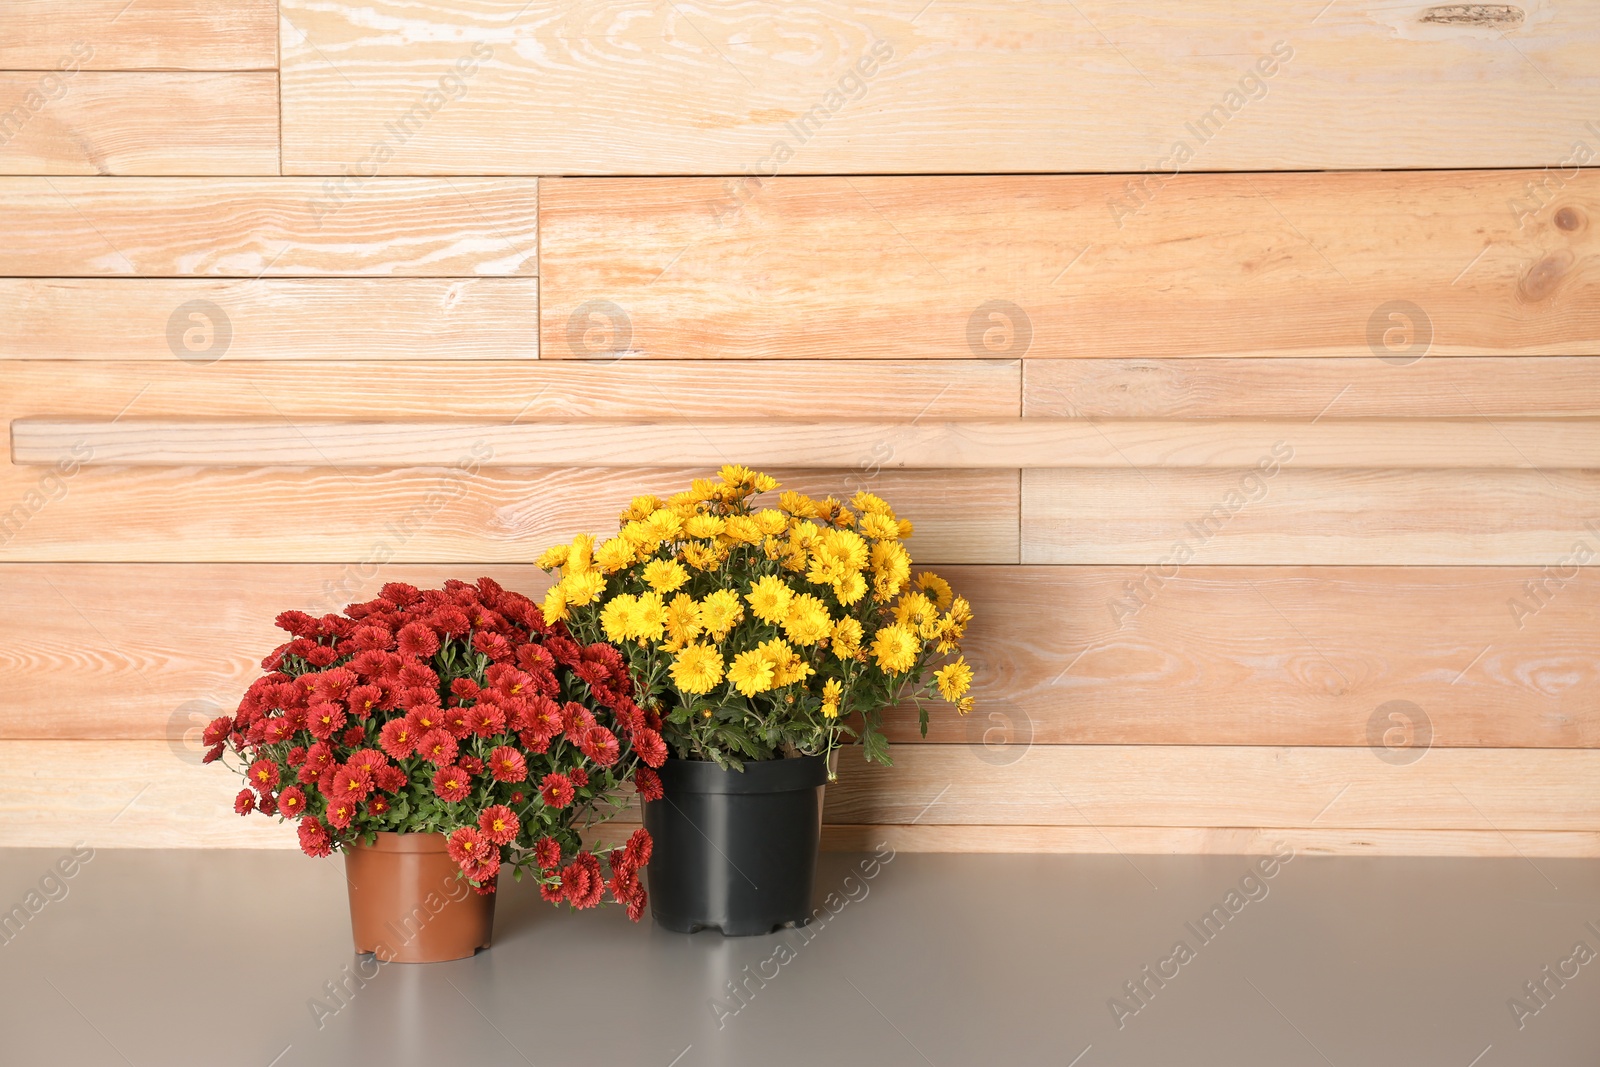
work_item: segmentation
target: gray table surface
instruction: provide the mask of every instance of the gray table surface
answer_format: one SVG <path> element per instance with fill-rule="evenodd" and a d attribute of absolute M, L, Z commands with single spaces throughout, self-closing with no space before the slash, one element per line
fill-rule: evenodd
<path fill-rule="evenodd" d="M 964 1065 L 1307 1065 L 1311 1067 L 1526 1067 L 1600 1064 L 1600 957 L 1586 963 L 1579 942 L 1600 954 L 1600 862 L 1578 860 L 1338 858 L 1298 855 L 1264 880 L 1248 857 L 898 855 L 863 874 L 863 854 L 825 854 L 817 879 L 818 903 L 834 905 L 811 929 L 736 940 L 629 924 L 619 908 L 575 914 L 546 906 L 524 886 L 501 892 L 493 948 L 468 960 L 433 965 L 377 964 L 352 952 L 340 862 L 271 851 L 98 851 L 67 880 L 45 878 L 64 850 L 0 850 L 0 909 L 33 901 L 38 912 L 0 944 L 0 1064 L 11 1065 L 513 1065 Z M 1208 941 L 1196 925 L 1215 906 L 1235 908 Z"/>

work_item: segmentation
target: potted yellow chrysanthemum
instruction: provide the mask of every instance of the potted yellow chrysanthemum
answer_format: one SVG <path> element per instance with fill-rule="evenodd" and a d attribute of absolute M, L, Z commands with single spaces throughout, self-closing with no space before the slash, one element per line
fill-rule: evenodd
<path fill-rule="evenodd" d="M 640 705 L 659 718 L 672 755 L 655 779 L 641 776 L 646 825 L 655 840 L 650 899 L 656 920 L 671 929 L 720 928 L 725 934 L 764 933 L 786 922 L 806 922 L 820 826 L 822 791 L 835 747 L 859 741 L 868 760 L 890 764 L 881 722 L 885 708 L 914 700 L 925 734 L 928 714 L 922 700 L 936 695 L 968 712 L 971 669 L 956 653 L 972 614 L 968 603 L 931 572 L 912 577 L 912 560 L 903 543 L 913 530 L 883 499 L 860 491 L 846 503 L 784 491 L 772 507 L 757 507 L 755 498 L 779 489 L 776 479 L 735 465 L 668 499 L 638 497 L 621 517 L 620 533 L 598 544 L 587 534 L 543 554 L 538 564 L 561 575 L 543 602 L 547 619 L 564 620 L 581 641 L 613 641 L 630 661 Z"/>

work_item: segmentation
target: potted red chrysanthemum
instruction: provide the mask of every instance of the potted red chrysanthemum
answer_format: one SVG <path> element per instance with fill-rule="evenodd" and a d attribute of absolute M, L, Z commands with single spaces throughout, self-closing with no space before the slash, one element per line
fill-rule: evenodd
<path fill-rule="evenodd" d="M 251 684 L 235 715 L 219 717 L 205 729 L 206 763 L 230 754 L 249 784 L 236 798 L 235 810 L 297 820 L 300 846 L 314 858 L 344 851 L 356 949 L 389 960 L 420 962 L 459 958 L 489 944 L 495 890 L 502 867 L 533 873 L 545 900 L 585 909 L 599 904 L 607 888 L 637 922 L 647 897 L 637 875 L 650 858 L 651 840 L 643 829 L 606 856 L 611 876 L 604 880 L 599 856 L 584 848 L 582 830 L 624 808 L 623 784 L 639 775 L 650 780 L 667 755 L 657 716 L 635 705 L 632 680 L 621 656 L 608 644 L 579 645 L 561 623 L 547 624 L 538 605 L 484 577 L 475 585 L 454 581 L 425 592 L 400 582 L 384 585 L 378 598 L 320 618 L 289 610 L 275 620 L 292 637 L 262 661 L 266 675 Z"/>

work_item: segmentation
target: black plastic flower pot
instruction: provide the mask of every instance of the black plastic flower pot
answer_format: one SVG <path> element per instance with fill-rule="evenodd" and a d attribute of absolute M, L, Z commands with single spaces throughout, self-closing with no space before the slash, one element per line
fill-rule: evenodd
<path fill-rule="evenodd" d="M 761 935 L 788 924 L 802 925 L 810 919 L 827 768 L 824 756 L 745 762 L 743 771 L 725 770 L 710 762 L 669 759 L 660 770 L 664 798 L 644 804 L 644 824 L 655 842 L 648 871 L 648 889 L 654 920 L 668 930 L 688 933 L 712 927 L 729 936 Z"/>

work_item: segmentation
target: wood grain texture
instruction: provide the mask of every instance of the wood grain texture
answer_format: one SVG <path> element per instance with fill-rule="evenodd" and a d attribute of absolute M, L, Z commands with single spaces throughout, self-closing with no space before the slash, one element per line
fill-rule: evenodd
<path fill-rule="evenodd" d="M 1430 357 L 1402 366 L 1370 358 L 1191 359 L 1030 359 L 1025 362 L 1023 401 L 1025 415 L 1090 418 L 1202 418 L 1289 419 L 1401 417 L 1490 419 L 1600 416 L 1600 359 L 1581 357 Z"/>
<path fill-rule="evenodd" d="M 1408 758 L 1427 740 L 1435 748 L 1600 748 L 1600 709 L 1586 696 L 1600 671 L 1592 625 L 1600 593 L 1585 573 L 1568 573 L 1564 587 L 1531 568 L 1189 568 L 1158 588 L 1136 568 L 939 567 L 978 613 L 965 652 L 976 669 L 979 710 L 965 720 L 944 710 L 932 716 L 929 741 L 958 749 L 974 763 L 1017 761 L 1034 747 L 1062 744 L 1409 746 Z M 288 607 L 327 612 L 372 595 L 389 579 L 428 583 L 487 574 L 532 596 L 546 588 L 544 573 L 526 565 L 385 563 L 371 548 L 363 556 L 317 564 L 0 564 L 0 586 L 17 609 L 0 618 L 0 664 L 15 681 L 0 714 L 0 738 L 164 738 L 174 715 L 190 700 L 235 701 L 277 639 L 270 619 Z M 1398 699 L 1416 706 L 1405 713 L 1432 732 L 1384 738 L 1395 722 L 1378 709 Z M 892 714 L 889 733 L 897 741 L 917 740 L 914 714 Z M 1145 581 L 1147 606 L 1127 615 L 1128 583 Z M 1508 603 L 1515 598 L 1530 606 L 1519 627 Z M 1125 612 L 1120 630 L 1111 613 L 1120 604 Z"/>
<path fill-rule="evenodd" d="M 111 72 L 78 71 L 69 77 L 33 72 L 0 72 L 0 175 L 278 175 L 278 85 L 275 73 Z"/>
<path fill-rule="evenodd" d="M 1542 567 L 1176 567 L 961 567 L 940 571 L 972 601 L 976 615 L 964 652 L 976 671 L 977 712 L 968 718 L 934 714 L 928 740 L 962 746 L 974 760 L 1014 761 L 1032 745 L 1075 744 L 1396 746 L 1406 758 L 1431 747 L 1600 747 L 1600 708 L 1591 695 L 1600 678 L 1600 638 L 1590 620 L 1600 614 L 1600 589 L 1591 564 L 1600 557 L 1600 527 L 1574 532 L 1588 549 L 1590 567 L 1565 552 Z M 896 712 L 890 734 L 896 741 L 918 737 L 914 713 Z M 1016 821 L 997 807 L 995 822 Z"/>
<path fill-rule="evenodd" d="M 1531 846 L 1535 855 L 1594 855 L 1593 819 L 1600 799 L 1592 783 L 1597 752 L 1444 751 L 1410 768 L 1386 767 L 1363 751 L 1298 749 L 1050 748 L 1029 754 L 1033 765 L 999 769 L 962 761 L 962 752 L 938 745 L 909 750 L 893 772 L 848 759 L 826 795 L 827 838 L 837 847 L 869 839 L 912 850 L 944 851 L 988 837 L 999 851 L 1163 852 L 1180 843 L 1217 852 L 1262 852 L 1278 842 L 1338 853 L 1504 854 Z M 0 741 L 0 847 L 54 846 L 84 841 L 93 847 L 294 847 L 287 825 L 262 816 L 237 817 L 230 807 L 241 780 L 219 766 L 200 766 L 185 752 L 161 742 Z M 1408 816 L 1441 824 L 1433 832 L 1404 825 Z M 1005 826 L 983 825 L 984 812 L 1008 818 Z M 866 821 L 873 815 L 899 817 L 900 823 Z M 925 808 L 915 826 L 904 825 Z"/>
<path fill-rule="evenodd" d="M 1161 469 L 1033 470 L 1023 471 L 1023 562 L 1039 564 L 1149 564 L 1169 556 L 1177 543 L 1187 542 L 1197 564 L 1446 565 L 1521 565 L 1537 568 L 1568 554 L 1586 522 L 1600 521 L 1600 473 L 1590 470 L 1305 470 L 1277 466 L 1226 471 Z"/>
<path fill-rule="evenodd" d="M 0 317 L 9 325 L 0 339 L 0 358 L 11 360 L 139 361 L 185 362 L 190 372 L 184 386 L 198 390 L 193 403 L 208 410 L 212 402 L 194 381 L 209 360 L 357 360 L 361 361 L 522 360 L 537 358 L 538 283 L 536 278 L 483 277 L 458 279 L 410 278 L 345 278 L 222 280 L 147 278 L 0 278 Z M 196 324 L 182 308 L 192 301 L 209 301 L 227 322 L 227 344 L 200 334 L 185 343 L 185 331 Z M 173 372 L 170 368 L 141 368 L 139 372 L 158 390 Z M 119 383 L 127 377 L 97 366 L 91 381 L 107 375 Z M 366 373 L 364 378 L 382 380 L 405 372 L 387 367 L 382 374 Z M 75 397 L 83 395 L 84 374 L 71 379 Z M 357 375 L 353 372 L 337 387 L 355 391 Z M 15 368 L 0 368 L 9 381 L 17 381 Z M 444 375 L 444 368 L 429 368 L 432 375 Z"/>
<path fill-rule="evenodd" d="M 1217 855 L 1267 855 L 1282 842 L 1303 855 L 1366 856 L 1441 856 L 1527 858 L 1600 858 L 1600 834 L 1592 831 L 1530 831 L 1394 829 L 1341 830 L 1332 828 L 1104 827 L 1014 825 L 825 825 L 821 845 L 828 851 L 870 851 L 885 845 L 902 852 L 1011 853 L 1066 853 L 1142 855 L 1210 854 Z"/>
<path fill-rule="evenodd" d="M 1060 6 L 972 0 L 781 3 L 621 5 L 534 0 L 516 17 L 488 0 L 284 1 L 285 157 L 299 172 L 334 172 L 386 143 L 396 152 L 389 165 L 418 173 L 494 172 L 628 174 L 1061 172 L 1538 166 L 1564 160 L 1600 107 L 1591 60 L 1600 45 L 1600 14 L 1581 3 L 1524 5 L 1527 17 L 1475 25 L 1428 21 L 1426 3 L 1205 2 L 1158 10 L 1105 3 Z M 463 59 L 461 84 L 446 82 L 436 111 L 402 140 L 385 132 Z"/>
<path fill-rule="evenodd" d="M 723 181 L 697 178 L 549 180 L 543 185 L 542 334 L 547 357 L 573 354 L 556 343 L 595 301 L 613 304 L 630 324 L 611 344 L 596 338 L 587 356 L 613 351 L 648 357 L 1141 357 L 1356 356 L 1415 361 L 1425 355 L 1592 355 L 1600 352 L 1600 174 L 1591 169 L 1562 178 L 1535 202 L 1524 188 L 1547 175 L 1516 171 L 1227 175 L 1195 174 L 1173 180 L 1135 216 L 1121 211 L 1127 178 L 1112 176 L 777 178 L 729 217 Z M 1509 204 L 1533 204 L 1522 216 Z"/>
<path fill-rule="evenodd" d="M 801 413 L 853 419 L 880 418 L 902 420 L 1016 416 L 1019 412 L 1020 364 L 965 361 L 850 361 L 831 365 L 823 376 L 807 361 L 742 363 L 682 361 L 464 363 L 391 361 L 380 367 L 361 361 L 298 362 L 182 361 L 168 354 L 157 362 L 0 362 L 0 419 L 69 414 L 94 419 L 188 416 L 203 412 L 211 418 L 321 420 L 360 415 L 401 420 L 444 417 L 470 420 L 647 418 L 664 414 L 702 420 L 726 417 L 730 410 L 767 419 Z M 36 294 L 43 311 L 24 311 L 23 322 L 49 319 L 81 298 L 75 285 Z M 457 283 L 363 280 L 362 286 L 388 286 L 449 301 Z M 335 280 L 272 283 L 285 303 L 296 299 L 302 285 L 320 291 Z M 471 293 L 481 284 L 523 286 L 528 282 L 482 278 L 461 290 Z M 147 320 L 146 331 L 166 322 L 171 312 L 163 304 Z M 247 287 L 253 283 L 201 283 Z M 255 311 L 230 318 L 249 320 Z"/>
<path fill-rule="evenodd" d="M 463 178 L 444 180 L 378 178 L 339 184 L 296 178 L 214 179 L 164 178 L 0 177 L 0 208 L 13 239 L 0 248 L 0 274 L 19 276 L 209 276 L 382 275 L 418 276 L 533 275 L 537 273 L 536 181 L 529 179 Z"/>
<path fill-rule="evenodd" d="M 662 496 L 686 487 L 694 477 L 715 477 L 715 469 L 627 469 L 611 471 L 536 468 L 379 470 L 343 467 L 336 470 L 79 468 L 68 479 L 27 468 L 0 467 L 0 561 L 218 562 L 368 560 L 387 553 L 396 561 L 476 565 L 525 561 L 583 531 L 615 530 L 617 515 L 633 496 L 650 491 Z M 888 498 L 916 527 L 908 547 L 918 563 L 1018 563 L 1019 495 L 1016 471 L 773 471 L 786 487 L 822 496 L 866 489 Z"/>
<path fill-rule="evenodd" d="M 825 818 L 833 823 L 1108 826 L 1255 827 L 1266 829 L 1317 826 L 1348 829 L 1537 830 L 1592 831 L 1600 814 L 1600 750 L 1436 749 L 1408 767 L 1381 762 L 1367 749 L 1324 748 L 1036 745 L 1014 764 L 998 765 L 979 760 L 960 746 L 921 745 L 901 747 L 893 770 L 842 758 L 839 779 L 827 792 Z"/>
<path fill-rule="evenodd" d="M 710 465 L 734 457 L 751 466 L 853 467 L 869 463 L 886 469 L 1141 468 L 1150 467 L 1251 469 L 1275 455 L 1289 456 L 1298 468 L 1600 468 L 1600 420 L 1327 420 L 1319 423 L 1287 422 L 1029 419 L 924 419 L 905 422 L 682 417 L 622 420 L 528 420 L 516 422 L 222 420 L 136 418 L 113 422 L 77 419 L 17 419 L 11 425 L 13 463 L 50 465 L 84 446 L 92 453 L 84 462 L 133 466 L 448 466 L 470 448 L 488 466 L 558 466 L 613 467 Z"/>
<path fill-rule="evenodd" d="M 87 70 L 180 70 L 213 71 L 270 70 L 277 66 L 277 4 L 270 0 L 72 0 L 9 0 L 0 7 L 0 69 L 53 70 L 65 59 L 76 59 Z"/>

